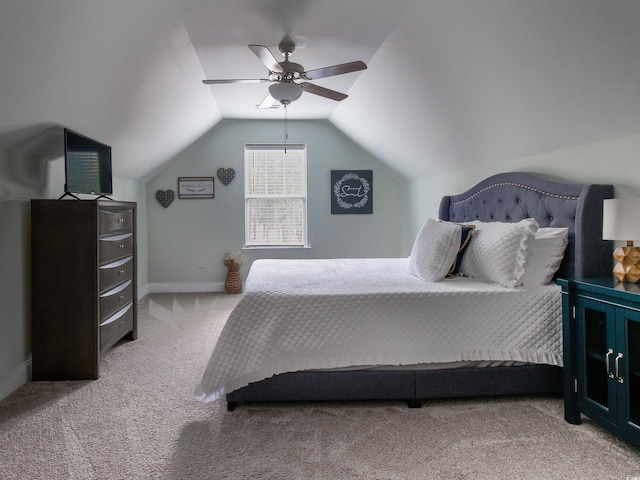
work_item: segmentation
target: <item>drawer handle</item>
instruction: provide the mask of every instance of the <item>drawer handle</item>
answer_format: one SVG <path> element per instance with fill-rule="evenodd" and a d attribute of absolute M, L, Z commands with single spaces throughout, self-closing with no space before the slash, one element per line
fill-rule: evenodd
<path fill-rule="evenodd" d="M 124 218 L 119 218 L 118 221 L 118 223 L 124 223 Z"/>
<path fill-rule="evenodd" d="M 609 349 L 605 357 L 606 369 L 609 378 L 615 378 L 615 375 L 611 372 L 610 367 L 610 355 L 614 354 L 614 349 Z"/>
<path fill-rule="evenodd" d="M 619 376 L 619 361 L 624 357 L 623 353 L 618 353 L 618 354 L 615 359 L 615 375 L 617 378 L 619 383 L 624 383 L 624 379 L 623 378 Z"/>
<path fill-rule="evenodd" d="M 123 295 L 119 296 L 119 300 L 123 300 L 125 297 L 126 296 Z"/>
<path fill-rule="evenodd" d="M 125 272 L 125 270 L 119 270 L 118 273 L 118 275 L 123 275 Z"/>
<path fill-rule="evenodd" d="M 125 245 L 124 244 L 120 244 L 119 247 L 120 248 L 125 248 Z"/>

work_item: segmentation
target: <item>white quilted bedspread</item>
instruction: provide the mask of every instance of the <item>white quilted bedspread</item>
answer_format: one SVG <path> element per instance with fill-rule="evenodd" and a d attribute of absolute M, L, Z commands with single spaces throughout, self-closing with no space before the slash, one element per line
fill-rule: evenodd
<path fill-rule="evenodd" d="M 292 371 L 368 365 L 406 365 L 422 363 L 487 360 L 528 362 L 562 366 L 561 289 L 555 285 L 531 288 L 506 288 L 466 278 L 447 279 L 436 283 L 428 283 L 407 273 L 407 258 L 389 259 L 273 260 L 257 260 L 252 266 L 246 282 L 245 293 L 226 323 L 195 392 L 197 399 L 203 402 L 213 401 L 236 389 L 277 374 Z"/>

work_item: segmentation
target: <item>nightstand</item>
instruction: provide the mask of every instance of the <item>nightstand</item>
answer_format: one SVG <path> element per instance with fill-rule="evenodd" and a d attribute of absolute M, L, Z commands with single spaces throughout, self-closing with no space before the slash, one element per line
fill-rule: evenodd
<path fill-rule="evenodd" d="M 565 420 L 573 424 L 580 424 L 582 413 L 635 446 L 640 448 L 640 285 L 621 283 L 612 278 L 557 279 L 557 283 L 562 287 L 563 323 Z"/>

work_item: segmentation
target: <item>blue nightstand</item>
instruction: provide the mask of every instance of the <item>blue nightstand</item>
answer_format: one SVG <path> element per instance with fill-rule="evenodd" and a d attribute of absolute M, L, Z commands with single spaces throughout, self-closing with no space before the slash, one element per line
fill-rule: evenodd
<path fill-rule="evenodd" d="M 585 414 L 599 424 L 615 433 L 635 446 L 640 447 L 640 285 L 621 283 L 612 278 L 557 279 L 557 283 L 562 287 L 563 305 L 564 382 L 565 418 L 569 423 L 581 424 L 580 415 Z"/>

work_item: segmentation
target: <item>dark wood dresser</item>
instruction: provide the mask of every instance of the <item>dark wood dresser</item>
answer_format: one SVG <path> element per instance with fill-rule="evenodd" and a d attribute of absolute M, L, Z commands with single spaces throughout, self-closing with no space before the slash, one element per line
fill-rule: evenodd
<path fill-rule="evenodd" d="M 78 380 L 99 378 L 100 357 L 122 338 L 137 339 L 136 238 L 136 203 L 104 200 L 32 200 L 31 206 L 32 335 L 32 380 Z"/>

